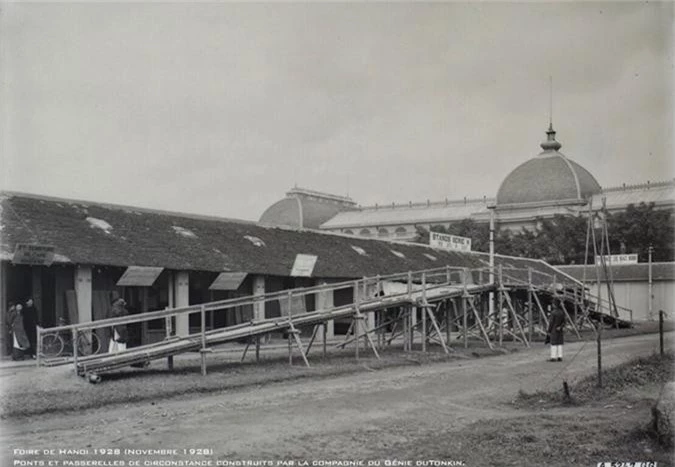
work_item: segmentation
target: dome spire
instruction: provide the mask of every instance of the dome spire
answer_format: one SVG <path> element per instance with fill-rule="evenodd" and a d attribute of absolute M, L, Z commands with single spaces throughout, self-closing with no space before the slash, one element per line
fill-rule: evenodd
<path fill-rule="evenodd" d="M 541 143 L 541 148 L 545 151 L 558 151 L 562 146 L 555 138 L 556 133 L 553 127 L 551 122 L 549 128 L 546 132 L 547 136 L 547 140 Z"/>
<path fill-rule="evenodd" d="M 552 76 L 549 76 L 550 91 L 549 96 L 549 127 L 546 133 L 547 135 L 547 140 L 541 143 L 540 147 L 541 146 L 544 151 L 557 151 L 561 148 L 561 144 L 555 140 L 555 136 L 556 132 L 553 128 L 552 121 L 553 105 L 553 101 L 552 94 L 553 96 Z"/>

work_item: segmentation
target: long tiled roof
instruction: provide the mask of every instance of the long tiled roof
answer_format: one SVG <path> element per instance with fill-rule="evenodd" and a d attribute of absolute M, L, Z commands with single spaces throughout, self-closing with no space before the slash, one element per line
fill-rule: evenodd
<path fill-rule="evenodd" d="M 369 207 L 341 212 L 320 226 L 324 229 L 351 228 L 365 226 L 380 226 L 414 224 L 439 223 L 469 218 L 475 214 L 488 212 L 487 206 L 491 199 L 474 200 L 426 203 L 422 204 Z"/>
<path fill-rule="evenodd" d="M 608 209 L 623 209 L 630 204 L 638 205 L 642 202 L 647 204 L 654 203 L 656 207 L 665 206 L 673 206 L 675 203 L 675 181 L 671 181 L 664 182 L 644 184 L 629 186 L 606 188 L 599 194 L 593 196 L 593 204 L 594 208 L 598 208 L 602 206 L 602 199 L 606 198 L 606 205 Z"/>
<path fill-rule="evenodd" d="M 55 246 L 56 262 L 120 266 L 157 266 L 176 270 L 231 271 L 284 276 L 289 276 L 297 254 L 310 254 L 318 257 L 312 276 L 328 278 L 353 278 L 448 266 L 455 267 L 478 268 L 487 266 L 487 256 L 483 254 L 444 251 L 424 245 L 364 238 L 307 230 L 267 227 L 248 222 L 204 217 L 79 201 L 52 199 L 30 195 L 2 193 L 0 197 L 0 259 L 11 259 L 17 242 Z M 521 263 L 550 274 L 557 270 L 542 261 L 514 258 L 507 261 Z M 498 257 L 499 264 L 504 258 Z"/>

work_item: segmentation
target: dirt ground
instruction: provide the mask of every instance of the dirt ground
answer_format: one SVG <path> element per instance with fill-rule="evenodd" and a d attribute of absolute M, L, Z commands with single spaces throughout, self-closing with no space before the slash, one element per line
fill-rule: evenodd
<path fill-rule="evenodd" d="M 548 347 L 542 346 L 494 357 L 436 363 L 423 366 L 387 368 L 330 378 L 297 380 L 223 391 L 218 393 L 186 395 L 170 399 L 109 406 L 74 413 L 45 415 L 5 421 L 0 438 L 6 465 L 32 465 L 12 462 L 16 460 L 46 459 L 50 456 L 13 455 L 14 449 L 82 449 L 83 454 L 54 455 L 54 459 L 109 460 L 118 459 L 127 462 L 142 459 L 140 465 L 179 465 L 161 462 L 180 459 L 203 462 L 210 459 L 215 466 L 219 460 L 296 460 L 305 459 L 321 461 L 381 459 L 414 461 L 443 459 L 455 461 L 455 465 L 531 465 L 527 458 L 533 451 L 550 453 L 551 459 L 546 465 L 569 465 L 578 459 L 556 459 L 555 454 L 566 438 L 555 435 L 562 420 L 589 432 L 584 459 L 612 455 L 592 440 L 593 424 L 621 423 L 623 416 L 632 431 L 649 420 L 648 405 L 642 395 L 628 396 L 612 402 L 624 406 L 610 412 L 605 406 L 560 408 L 542 413 L 539 409 L 522 410 L 511 404 L 520 390 L 530 392 L 560 388 L 564 379 L 571 383 L 594 372 L 596 368 L 595 342 L 576 342 L 565 346 L 566 361 L 561 363 L 546 362 Z M 607 368 L 641 355 L 650 355 L 658 350 L 658 336 L 652 334 L 606 340 L 603 346 L 603 365 Z M 495 432 L 508 431 L 512 426 L 537 427 L 528 438 L 513 440 L 520 458 L 498 457 L 498 445 L 490 444 Z M 179 450 L 174 455 L 142 454 L 99 455 L 95 450 L 104 448 Z M 651 447 L 645 446 L 645 459 L 600 458 L 597 462 L 649 460 Z M 183 453 L 192 447 L 213 450 L 206 455 Z M 668 333 L 666 342 L 672 347 L 672 333 Z M 656 398 L 655 386 L 647 396 Z"/>

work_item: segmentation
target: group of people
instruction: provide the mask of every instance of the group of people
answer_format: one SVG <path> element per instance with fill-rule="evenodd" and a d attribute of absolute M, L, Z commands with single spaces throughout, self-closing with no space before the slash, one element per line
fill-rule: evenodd
<path fill-rule="evenodd" d="M 26 300 L 18 303 L 10 302 L 8 312 L 8 327 L 11 333 L 12 343 L 12 356 L 13 360 L 22 360 L 26 358 L 36 358 L 36 344 L 38 320 L 38 314 L 31 297 Z"/>

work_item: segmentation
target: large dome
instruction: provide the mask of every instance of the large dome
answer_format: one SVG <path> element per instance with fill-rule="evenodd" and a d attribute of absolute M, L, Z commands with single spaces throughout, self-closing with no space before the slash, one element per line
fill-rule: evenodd
<path fill-rule="evenodd" d="M 523 204 L 534 205 L 585 203 L 588 197 L 601 191 L 600 186 L 591 173 L 559 152 L 561 145 L 555 138 L 555 132 L 551 126 L 547 132 L 547 140 L 541 144 L 543 151 L 536 157 L 527 161 L 516 168 L 504 179 L 498 191 L 496 202 L 497 208 Z"/>
<path fill-rule="evenodd" d="M 278 226 L 287 226 L 299 228 L 318 229 L 320 225 L 332 218 L 339 212 L 355 207 L 354 201 L 350 198 L 298 188 L 294 188 L 287 193 L 285 198 L 275 203 L 265 210 L 259 221 L 262 224 Z"/>

